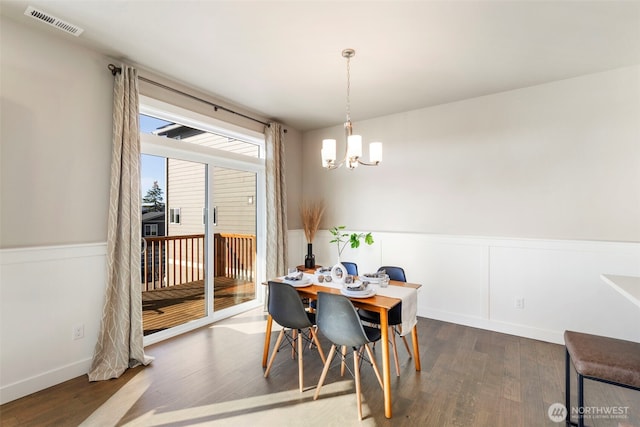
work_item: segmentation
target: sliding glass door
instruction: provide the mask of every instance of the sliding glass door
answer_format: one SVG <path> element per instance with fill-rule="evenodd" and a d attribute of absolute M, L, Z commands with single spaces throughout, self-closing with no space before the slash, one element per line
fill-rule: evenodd
<path fill-rule="evenodd" d="M 142 220 L 142 263 L 141 267 L 143 315 L 143 327 L 145 336 L 157 334 L 164 336 L 191 329 L 240 311 L 244 307 L 259 306 L 257 286 L 260 267 L 259 228 L 264 222 L 257 216 L 262 194 L 258 189 L 264 182 L 264 173 L 260 158 L 261 147 L 254 143 L 155 117 L 141 116 L 142 144 L 141 170 Z"/>

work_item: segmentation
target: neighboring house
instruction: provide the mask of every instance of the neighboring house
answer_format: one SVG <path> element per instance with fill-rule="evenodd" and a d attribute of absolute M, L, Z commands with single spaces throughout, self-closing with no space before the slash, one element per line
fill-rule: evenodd
<path fill-rule="evenodd" d="M 160 237 L 165 236 L 165 211 L 145 211 L 143 204 L 143 208 L 141 218 L 141 229 L 142 237 Z"/>

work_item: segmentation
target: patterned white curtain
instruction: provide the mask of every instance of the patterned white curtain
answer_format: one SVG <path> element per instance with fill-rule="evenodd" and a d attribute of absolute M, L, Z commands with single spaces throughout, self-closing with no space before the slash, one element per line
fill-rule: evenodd
<path fill-rule="evenodd" d="M 111 168 L 111 181 L 108 228 L 107 278 L 106 295 L 100 331 L 89 375 L 90 382 L 119 377 L 127 368 L 150 363 L 152 358 L 145 358 L 143 342 L 140 265 L 141 261 L 140 200 L 140 164 L 139 111 L 137 70 L 130 67 L 122 67 L 121 73 L 115 75 L 113 118 L 113 142 Z"/>
<path fill-rule="evenodd" d="M 266 144 L 266 184 L 267 190 L 266 194 L 267 212 L 267 235 L 266 274 L 268 279 L 285 274 L 287 270 L 287 215 L 286 188 L 284 174 L 285 167 L 284 154 L 283 130 L 280 124 L 271 121 L 270 126 L 265 128 Z"/>

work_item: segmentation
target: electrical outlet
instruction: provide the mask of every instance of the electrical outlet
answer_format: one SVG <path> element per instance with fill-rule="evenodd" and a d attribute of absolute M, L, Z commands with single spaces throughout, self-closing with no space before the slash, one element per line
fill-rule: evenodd
<path fill-rule="evenodd" d="M 518 309 L 524 309 L 524 299 L 523 297 L 519 297 L 515 299 L 515 308 Z"/>
<path fill-rule="evenodd" d="M 84 324 L 78 324 L 73 327 L 72 332 L 72 340 L 76 340 L 84 338 Z"/>

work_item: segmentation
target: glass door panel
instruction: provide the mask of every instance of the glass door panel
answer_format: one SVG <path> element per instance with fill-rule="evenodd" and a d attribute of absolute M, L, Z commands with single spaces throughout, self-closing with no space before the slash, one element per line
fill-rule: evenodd
<path fill-rule="evenodd" d="M 256 173 L 252 172 L 214 166 L 213 171 L 213 196 L 214 215 L 212 219 L 214 227 L 214 311 L 219 311 L 255 299 L 257 278 L 256 269 Z"/>
<path fill-rule="evenodd" d="M 196 162 L 143 154 L 141 160 L 142 223 L 143 247 L 141 273 L 142 279 L 143 331 L 147 335 L 184 324 L 207 316 L 206 303 L 206 247 L 207 165 Z"/>

